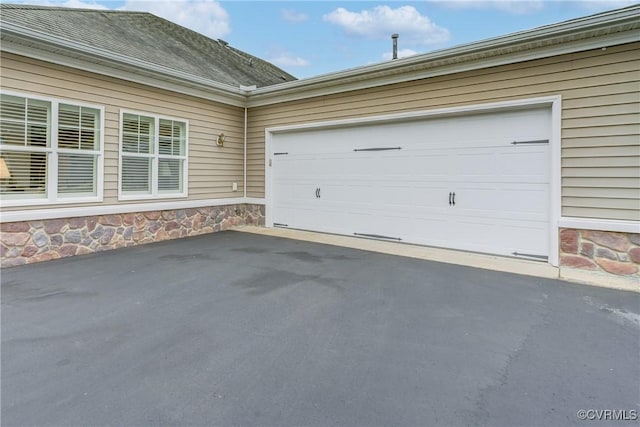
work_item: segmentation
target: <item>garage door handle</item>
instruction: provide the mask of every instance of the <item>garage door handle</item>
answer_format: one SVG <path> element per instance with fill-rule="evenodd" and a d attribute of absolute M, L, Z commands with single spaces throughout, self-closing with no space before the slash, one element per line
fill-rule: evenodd
<path fill-rule="evenodd" d="M 316 188 L 315 194 L 316 198 L 320 198 L 321 197 L 320 194 L 320 188 Z"/>
<path fill-rule="evenodd" d="M 451 207 L 452 203 L 452 194 L 453 193 L 449 192 L 449 204 Z"/>
<path fill-rule="evenodd" d="M 453 192 L 452 195 L 452 203 L 454 207 L 455 205 L 455 192 Z"/>

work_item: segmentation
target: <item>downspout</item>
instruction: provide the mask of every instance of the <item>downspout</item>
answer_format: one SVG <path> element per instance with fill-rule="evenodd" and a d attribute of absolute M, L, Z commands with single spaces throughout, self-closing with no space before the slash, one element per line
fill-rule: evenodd
<path fill-rule="evenodd" d="M 247 162 L 248 132 L 248 108 L 246 105 L 250 92 L 256 89 L 256 85 L 248 86 L 240 85 L 239 88 L 245 92 L 244 120 L 243 145 L 244 145 L 243 152 L 243 198 L 246 199 L 247 197 Z"/>
<path fill-rule="evenodd" d="M 243 162 L 243 196 L 246 200 L 247 196 L 247 129 L 248 125 L 247 120 L 247 113 L 248 109 L 245 105 L 244 110 L 244 139 Z"/>

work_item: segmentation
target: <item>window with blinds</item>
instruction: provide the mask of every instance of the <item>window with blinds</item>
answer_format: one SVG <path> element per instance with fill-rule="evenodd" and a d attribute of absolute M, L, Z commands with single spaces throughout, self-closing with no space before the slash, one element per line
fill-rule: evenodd
<path fill-rule="evenodd" d="M 120 191 L 123 196 L 141 197 L 146 196 L 182 196 L 186 194 L 185 181 L 185 164 L 187 160 L 187 123 L 155 116 L 129 113 L 122 113 L 121 130 L 121 168 Z"/>
<path fill-rule="evenodd" d="M 2 172 L 0 179 L 0 195 L 4 198 L 47 198 L 47 166 L 51 151 L 51 103 L 45 101 L 28 99 L 23 97 L 13 96 L 3 94 L 0 99 L 0 165 Z"/>
<path fill-rule="evenodd" d="M 101 109 L 69 104 L 53 100 L 33 99 L 29 97 L 2 93 L 0 97 L 0 196 L 4 202 L 23 204 L 38 200 L 55 202 L 67 199 L 73 200 L 81 197 L 98 198 L 98 167 L 101 154 L 101 127 L 102 113 Z"/>
<path fill-rule="evenodd" d="M 97 160 L 99 155 L 100 117 L 100 112 L 96 109 L 65 104 L 60 104 L 58 110 L 58 136 L 57 140 L 58 152 L 58 192 L 67 195 L 95 195 L 97 183 Z"/>

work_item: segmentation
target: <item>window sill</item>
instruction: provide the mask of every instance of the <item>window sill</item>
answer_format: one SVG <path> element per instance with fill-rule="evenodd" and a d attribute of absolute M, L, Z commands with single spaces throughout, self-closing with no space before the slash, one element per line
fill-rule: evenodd
<path fill-rule="evenodd" d="M 152 195 L 127 195 L 119 194 L 118 201 L 134 201 L 153 200 L 172 199 L 187 198 L 189 193 L 185 192 L 183 193 L 163 193 Z"/>

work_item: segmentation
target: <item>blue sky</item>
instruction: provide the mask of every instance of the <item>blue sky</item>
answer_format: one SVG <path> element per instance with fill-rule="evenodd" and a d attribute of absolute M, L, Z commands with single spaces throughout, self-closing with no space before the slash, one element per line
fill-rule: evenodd
<path fill-rule="evenodd" d="M 148 11 L 213 38 L 222 38 L 235 47 L 276 64 L 299 79 L 389 60 L 391 56 L 391 33 L 399 33 L 399 52 L 401 57 L 445 48 L 566 20 L 637 3 L 629 0 L 581 0 L 571 1 L 507 0 L 495 1 L 473 0 L 423 1 L 238 1 L 192 0 L 52 0 L 8 1 L 3 2 Z"/>

